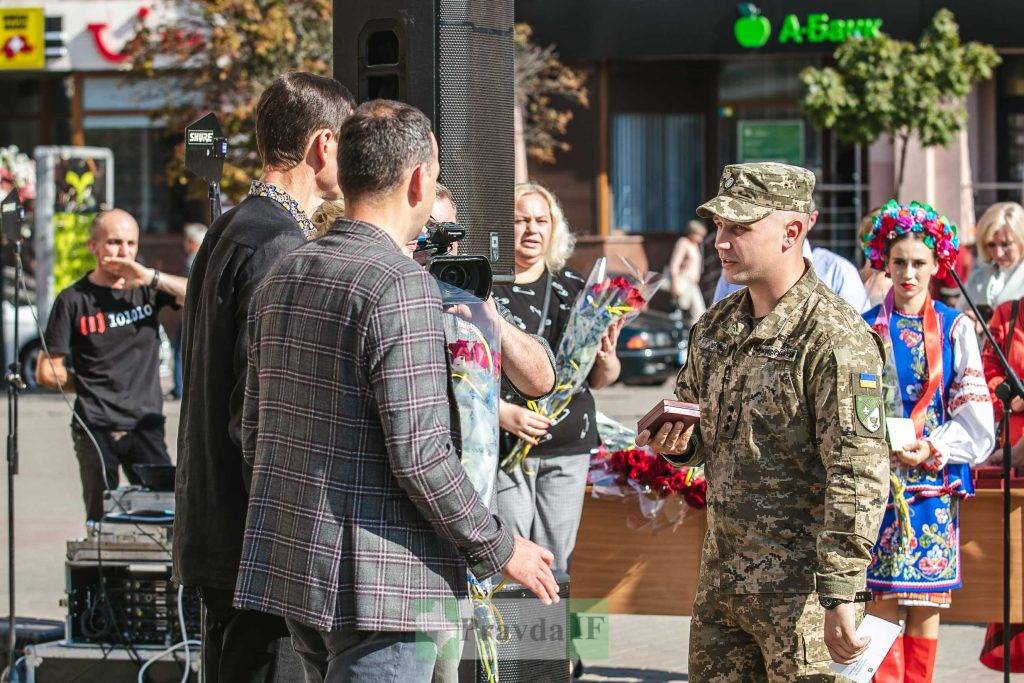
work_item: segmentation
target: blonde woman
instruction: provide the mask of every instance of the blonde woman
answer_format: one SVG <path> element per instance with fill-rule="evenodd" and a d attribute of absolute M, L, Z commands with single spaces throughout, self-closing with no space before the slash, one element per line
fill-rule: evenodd
<path fill-rule="evenodd" d="M 986 317 L 991 317 L 991 311 L 1001 303 L 1021 298 L 1024 294 L 1024 268 L 1020 267 L 1024 254 L 1024 208 L 1016 202 L 1001 202 L 993 205 L 982 215 L 977 227 L 977 241 L 980 264 L 971 274 L 966 284 L 967 291 Z"/>
<path fill-rule="evenodd" d="M 526 409 L 512 393 L 504 390 L 498 419 L 502 429 L 502 457 L 519 438 L 534 445 L 525 468 L 516 468 L 512 475 L 499 470 L 497 489 L 498 516 L 511 533 L 527 538 L 550 550 L 554 556 L 553 569 L 566 571 L 579 527 L 590 452 L 599 445 L 594 401 L 589 388 L 602 388 L 618 379 L 620 365 L 614 351 L 620 327 L 615 326 L 604 338 L 586 387 L 578 394 L 555 422 Z M 555 197 L 547 189 L 535 183 L 518 184 L 515 190 L 515 283 L 494 286 L 494 298 L 510 310 L 515 324 L 528 333 L 541 335 L 557 351 L 575 301 L 586 280 L 564 266 L 575 242 Z"/>
<path fill-rule="evenodd" d="M 335 200 L 324 200 L 310 218 L 314 228 L 314 233 L 311 239 L 315 239 L 324 235 L 328 232 L 337 220 L 345 217 L 345 204 L 344 199 L 339 199 Z"/>

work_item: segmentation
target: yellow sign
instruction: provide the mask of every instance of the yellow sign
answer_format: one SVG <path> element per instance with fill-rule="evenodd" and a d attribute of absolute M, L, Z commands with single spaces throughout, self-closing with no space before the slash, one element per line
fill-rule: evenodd
<path fill-rule="evenodd" d="M 45 64 L 44 12 L 42 8 L 0 8 L 0 70 L 44 69 Z"/>

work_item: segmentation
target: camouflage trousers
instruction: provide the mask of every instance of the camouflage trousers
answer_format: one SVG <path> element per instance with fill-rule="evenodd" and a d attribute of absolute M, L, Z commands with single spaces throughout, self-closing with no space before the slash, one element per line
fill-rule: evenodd
<path fill-rule="evenodd" d="M 839 680 L 837 675 L 829 669 L 831 659 L 823 640 L 824 611 L 818 602 L 816 594 L 723 594 L 714 589 L 700 588 L 695 598 L 689 645 L 689 679 L 692 683 L 785 682 L 800 681 L 810 683 Z"/>

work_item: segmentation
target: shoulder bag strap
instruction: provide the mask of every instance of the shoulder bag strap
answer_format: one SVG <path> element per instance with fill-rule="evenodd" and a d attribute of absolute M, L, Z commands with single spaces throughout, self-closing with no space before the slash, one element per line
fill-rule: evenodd
<path fill-rule="evenodd" d="M 546 279 L 544 301 L 541 309 L 540 320 L 536 334 L 542 337 L 545 326 L 545 321 L 549 311 L 552 289 L 552 275 L 549 269 L 547 270 Z"/>
<path fill-rule="evenodd" d="M 1004 341 L 1005 348 L 1003 350 L 1008 359 L 1019 315 L 1021 300 L 1017 299 L 1013 303 L 1010 323 L 1007 335 Z"/>

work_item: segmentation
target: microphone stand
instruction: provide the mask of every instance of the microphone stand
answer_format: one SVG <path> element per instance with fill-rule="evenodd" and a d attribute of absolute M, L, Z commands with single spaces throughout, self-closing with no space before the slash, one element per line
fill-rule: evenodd
<path fill-rule="evenodd" d="M 1000 347 L 996 342 L 987 324 L 982 324 L 983 330 L 989 343 L 994 350 L 1005 373 L 1005 379 L 995 390 L 996 397 L 1000 399 L 1003 410 L 1002 438 L 1003 524 L 1003 659 L 1003 679 L 1005 683 L 1010 682 L 1010 607 L 1011 601 L 1010 578 L 1010 524 L 1011 502 L 1010 484 L 1011 474 L 1011 447 L 1009 433 L 1009 417 L 1011 413 L 1011 402 L 1014 397 L 1024 397 L 1024 387 Z M 976 320 L 983 323 L 984 319 L 968 293 L 956 269 L 949 269 L 964 298 L 976 316 Z M 1008 332 L 1012 340 L 1013 329 Z"/>
<path fill-rule="evenodd" d="M 15 571 L 15 477 L 18 473 L 18 394 L 24 387 L 22 380 L 19 353 L 19 305 L 21 298 L 22 265 L 21 254 L 22 239 L 20 233 L 24 212 L 17 190 L 11 190 L 0 206 L 0 234 L 12 236 L 15 261 L 13 355 L 6 374 L 8 403 L 8 430 L 6 442 L 8 516 L 8 579 L 9 599 L 8 636 L 6 645 L 7 665 L 5 672 L 8 681 L 18 680 L 18 676 L 15 668 L 17 639 L 15 598 L 16 594 Z M 0 300 L 7 293 L 4 283 L 0 279 Z"/>
<path fill-rule="evenodd" d="M 210 225 L 221 215 L 221 189 L 219 180 L 210 180 L 208 187 L 208 197 L 210 205 Z M 211 158 L 218 160 L 222 160 L 226 158 L 228 147 L 227 139 L 223 137 L 215 137 L 213 143 L 213 147 L 211 153 Z"/>
<path fill-rule="evenodd" d="M 7 476 L 8 508 L 8 550 L 9 604 L 7 653 L 8 657 L 8 680 L 15 680 L 17 675 L 15 670 L 16 654 L 15 577 L 15 533 L 14 478 L 18 473 L 18 424 L 19 412 L 18 399 L 20 392 L 25 386 L 22 379 L 19 352 L 20 338 L 19 331 L 22 270 L 21 250 L 22 242 L 20 237 L 14 241 L 15 267 L 14 308 L 14 325 L 13 334 L 14 354 L 6 375 L 7 386 L 8 430 L 6 442 L 6 449 L 8 469 Z"/>

